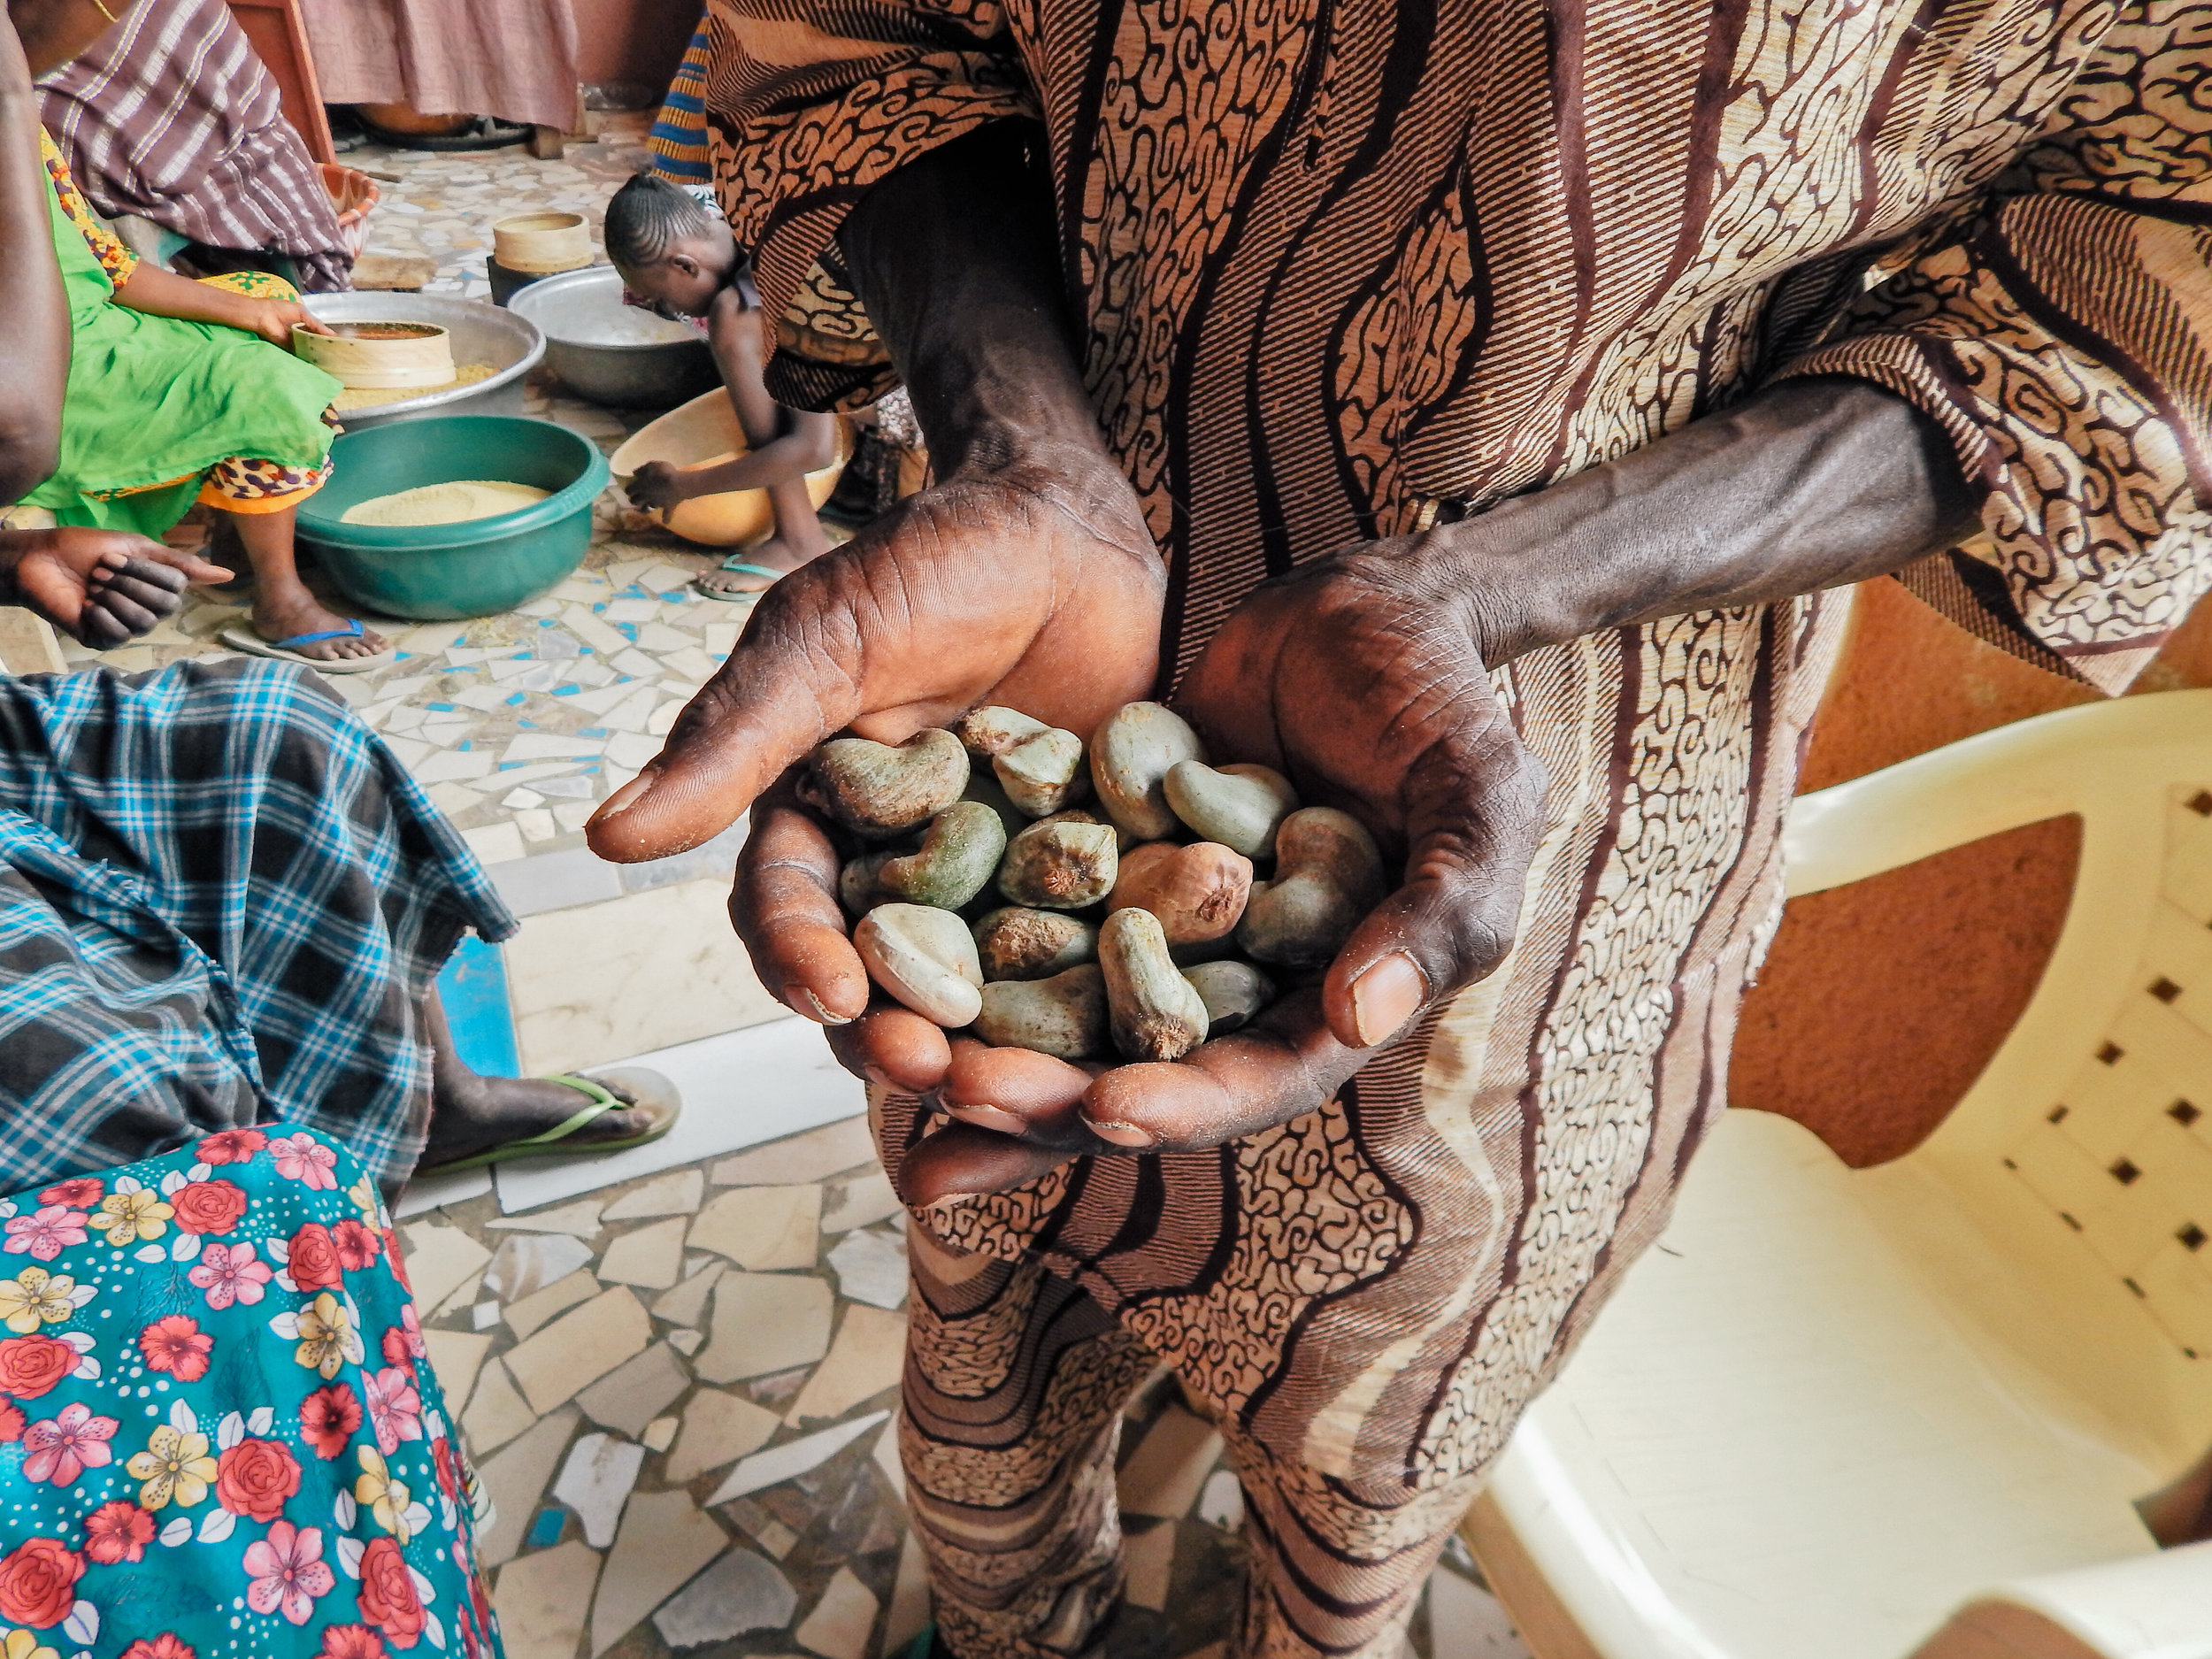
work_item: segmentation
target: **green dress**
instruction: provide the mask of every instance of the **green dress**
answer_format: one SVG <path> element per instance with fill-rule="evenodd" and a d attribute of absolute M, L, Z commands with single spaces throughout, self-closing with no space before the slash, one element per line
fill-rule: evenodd
<path fill-rule="evenodd" d="M 203 473 L 222 460 L 244 456 L 300 469 L 319 468 L 326 460 L 334 432 L 322 415 L 342 387 L 340 381 L 253 334 L 227 326 L 141 314 L 112 302 L 114 285 L 88 237 L 105 235 L 84 208 L 48 140 L 51 229 L 72 320 L 72 351 L 57 471 L 20 503 L 50 509 L 61 524 L 123 529 L 158 537 L 192 505 Z"/>

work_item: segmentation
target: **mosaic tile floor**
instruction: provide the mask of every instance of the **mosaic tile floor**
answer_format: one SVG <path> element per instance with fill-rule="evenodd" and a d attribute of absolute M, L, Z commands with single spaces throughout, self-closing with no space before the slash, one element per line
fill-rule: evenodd
<path fill-rule="evenodd" d="M 878 1659 L 912 1636 L 928 1617 L 926 1585 L 902 1505 L 894 1429 L 907 1290 L 903 1219 L 857 1117 L 507 1214 L 507 1186 L 415 1213 L 401 1223 L 431 1356 L 500 1513 L 483 1546 L 511 1659 L 650 1659 L 681 1653 Z M 1164 1374 L 1130 1405 L 1120 1456 L 1129 1582 L 1127 1604 L 1109 1634 L 1108 1659 L 1216 1659 L 1240 1590 L 1241 1499 L 1215 1434 Z M 1456 1541 L 1416 1618 L 1412 1646 L 1425 1659 L 1526 1659 L 1505 1617 Z"/>
<path fill-rule="evenodd" d="M 741 1033 L 754 1108 L 701 1099 L 671 1142 L 602 1163 L 531 1163 L 411 1194 L 402 1225 L 434 1362 L 501 1513 L 485 1544 L 511 1659 L 644 1659 L 673 1654 L 879 1659 L 927 1619 L 927 1591 L 900 1500 L 892 1428 L 906 1292 L 902 1221 L 857 1118 L 739 1151 L 748 1139 L 850 1110 L 811 1030 L 781 1022 Z M 659 747 L 673 717 L 732 648 L 749 610 L 696 597 L 687 584 L 710 559 L 634 522 L 612 491 L 595 506 L 594 542 L 581 571 L 519 612 L 469 622 L 387 627 L 403 655 L 380 673 L 332 679 L 462 829 L 533 928 L 596 929 L 596 943 L 557 936 L 540 954 L 581 956 L 579 1010 L 652 1002 L 615 1024 L 638 1035 L 617 1054 L 657 1047 L 641 1033 L 664 1002 L 743 999 L 742 963 L 706 971 L 670 944 L 672 919 L 631 908 L 626 928 L 608 930 L 598 908 L 689 880 L 664 896 L 713 916 L 727 847 L 626 872 L 598 864 L 581 846 L 581 823 Z M 1164 1378 L 1133 1402 L 1123 1438 L 1131 1594 L 1109 1642 L 1111 1659 L 1215 1659 L 1239 1593 L 1240 1500 L 1212 1434 Z M 607 196 L 642 160 L 643 117 L 595 116 L 595 138 L 547 163 L 514 150 L 451 157 L 364 147 L 344 159 L 383 177 L 370 250 L 436 259 L 434 290 L 482 297 L 491 219 L 539 206 L 598 214 Z M 1456 1542 L 1413 1624 L 1423 1659 L 1508 1659 L 1526 1654 Z M 237 595 L 214 594 L 106 663 L 126 673 L 219 652 L 214 636 L 244 611 Z M 529 388 L 530 410 L 613 448 L 638 421 L 572 399 L 543 377 Z M 522 1054 L 534 1071 L 608 1056 L 555 1054 L 522 1019 Z M 697 1027 L 719 1031 L 776 1010 L 752 1007 Z M 607 932 L 623 932 L 633 956 L 616 956 Z M 553 998 L 548 1025 L 576 1023 Z M 702 1074 L 733 1066 L 707 1052 Z"/>

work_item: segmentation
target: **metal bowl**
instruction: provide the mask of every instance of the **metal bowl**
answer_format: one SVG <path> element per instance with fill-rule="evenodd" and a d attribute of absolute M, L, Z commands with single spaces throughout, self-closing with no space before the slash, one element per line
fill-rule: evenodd
<path fill-rule="evenodd" d="M 720 380 L 705 342 L 694 331 L 622 303 L 622 280 L 613 267 L 603 265 L 544 277 L 514 294 L 509 302 L 510 312 L 535 325 L 547 338 L 547 363 L 572 392 L 592 402 L 622 407 L 669 407 L 717 387 Z"/>
<path fill-rule="evenodd" d="M 534 322 L 482 301 L 399 292 L 357 291 L 304 296 L 303 303 L 312 315 L 327 323 L 393 321 L 433 324 L 448 329 L 456 365 L 488 362 L 495 372 L 486 380 L 344 413 L 340 420 L 351 432 L 429 415 L 522 413 L 524 376 L 546 353 L 546 342 Z"/>

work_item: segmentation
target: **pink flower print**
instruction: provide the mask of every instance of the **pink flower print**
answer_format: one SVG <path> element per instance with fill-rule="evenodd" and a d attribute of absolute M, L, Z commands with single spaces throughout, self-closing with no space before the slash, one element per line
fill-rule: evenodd
<path fill-rule="evenodd" d="M 311 1189 L 335 1189 L 334 1166 L 336 1160 L 335 1150 L 304 1132 L 272 1140 L 267 1148 L 280 1176 L 302 1182 Z"/>
<path fill-rule="evenodd" d="M 321 1560 L 322 1537 L 319 1528 L 297 1529 L 289 1521 L 273 1522 L 265 1539 L 248 1546 L 243 1564 L 251 1579 L 247 1598 L 252 1610 L 264 1615 L 280 1610 L 285 1618 L 296 1625 L 303 1624 L 312 1614 L 314 1599 L 329 1593 L 336 1582 L 331 1568 Z"/>
<path fill-rule="evenodd" d="M 423 1437 L 420 1395 L 404 1369 L 393 1365 L 377 1372 L 364 1372 L 362 1388 L 380 1451 L 389 1455 L 403 1440 L 420 1440 Z"/>
<path fill-rule="evenodd" d="M 46 1205 L 37 1210 L 31 1217 L 15 1217 L 6 1221 L 4 1251 L 13 1254 L 28 1253 L 41 1262 L 51 1261 L 65 1248 L 85 1244 L 87 1214 L 58 1205 Z"/>
<path fill-rule="evenodd" d="M 65 1406 L 55 1418 L 35 1421 L 25 1432 L 21 1441 L 27 1452 L 22 1472 L 32 1481 L 49 1481 L 59 1487 L 73 1485 L 86 1468 L 104 1466 L 112 1461 L 109 1441 L 119 1427 L 117 1418 L 93 1416 L 88 1406 L 80 1402 Z"/>
<path fill-rule="evenodd" d="M 255 1246 L 248 1241 L 230 1246 L 212 1242 L 204 1247 L 197 1263 L 187 1274 L 191 1283 L 204 1289 L 209 1308 L 218 1310 L 227 1309 L 234 1302 L 252 1305 L 264 1298 L 264 1287 L 273 1275 L 271 1266 L 257 1259 Z"/>

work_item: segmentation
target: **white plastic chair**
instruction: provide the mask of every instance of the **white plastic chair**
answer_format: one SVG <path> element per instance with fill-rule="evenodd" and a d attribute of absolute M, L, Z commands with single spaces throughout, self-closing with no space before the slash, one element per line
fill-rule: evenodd
<path fill-rule="evenodd" d="M 1695 1159 L 1663 1241 L 1633 1268 L 1556 1385 L 1528 1413 L 1469 1520 L 1468 1537 L 1540 1659 L 2199 1659 L 2212 1657 L 2212 1544 L 2160 1552 L 2132 1507 L 2212 1448 L 2212 690 L 2187 691 L 2075 708 L 2004 727 L 1798 801 L 1785 840 L 1793 895 L 1837 887 L 2002 831 L 2070 812 L 2084 821 L 2079 874 L 2062 938 L 2029 1008 L 1963 1101 L 1921 1148 L 1886 1166 L 1852 1171 L 1798 1124 L 1762 1111 L 1729 1112 Z"/>

